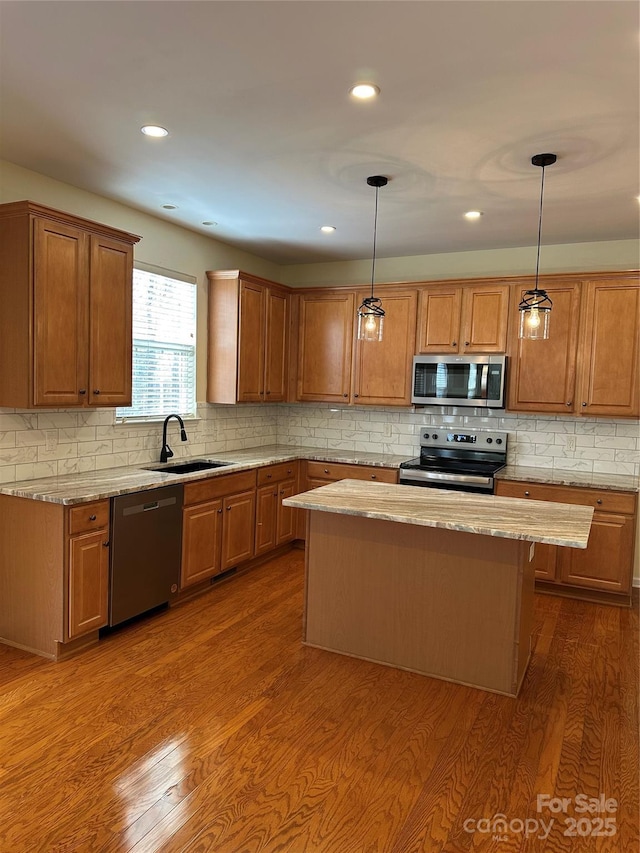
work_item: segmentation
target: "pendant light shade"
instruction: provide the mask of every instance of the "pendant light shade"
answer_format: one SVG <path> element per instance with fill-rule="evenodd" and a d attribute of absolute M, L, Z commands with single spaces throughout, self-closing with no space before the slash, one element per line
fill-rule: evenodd
<path fill-rule="evenodd" d="M 374 296 L 374 288 L 377 232 L 378 200 L 378 189 L 387 185 L 388 179 L 384 176 L 371 176 L 367 178 L 367 185 L 375 187 L 375 205 L 373 239 L 373 250 L 371 280 L 371 295 L 364 298 L 358 309 L 358 339 L 371 342 L 382 341 L 385 313 L 380 299 Z"/>
<path fill-rule="evenodd" d="M 539 268 L 543 204 L 545 168 L 555 163 L 557 159 L 557 155 L 550 153 L 534 155 L 531 160 L 531 164 L 542 168 L 541 188 L 540 193 L 539 217 L 535 285 L 534 289 L 525 292 L 519 306 L 520 317 L 519 338 L 533 340 L 541 340 L 549 338 L 549 325 L 552 302 L 547 293 L 538 287 L 539 279 Z"/>

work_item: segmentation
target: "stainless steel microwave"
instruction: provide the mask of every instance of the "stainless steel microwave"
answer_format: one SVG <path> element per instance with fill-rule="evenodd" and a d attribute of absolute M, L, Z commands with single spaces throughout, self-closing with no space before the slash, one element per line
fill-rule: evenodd
<path fill-rule="evenodd" d="M 420 405 L 460 406 L 494 408 L 504 408 L 506 357 L 502 355 L 415 355 L 413 361 L 412 392 L 412 403 Z"/>

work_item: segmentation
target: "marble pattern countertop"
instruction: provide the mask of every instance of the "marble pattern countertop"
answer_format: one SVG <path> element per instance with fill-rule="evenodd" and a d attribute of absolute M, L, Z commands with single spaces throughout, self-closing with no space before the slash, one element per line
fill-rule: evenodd
<path fill-rule="evenodd" d="M 510 498 L 426 489 L 346 479 L 283 500 L 284 505 L 300 508 L 452 530 L 585 549 L 587 545 L 593 512 L 593 508 L 544 501 L 538 502 Z"/>
<path fill-rule="evenodd" d="M 301 459 L 392 468 L 398 468 L 408 457 L 390 454 L 273 444 L 247 449 L 237 450 L 196 458 L 229 462 L 224 467 L 180 475 L 146 470 L 149 466 L 160 463 L 150 462 L 146 465 L 117 468 L 0 484 L 0 494 L 70 505 L 141 491 L 178 483 L 208 478 L 278 463 Z M 637 492 L 639 488 L 638 478 L 633 477 L 512 466 L 508 466 L 496 475 L 500 479 L 505 479 L 620 490 Z M 180 457 L 171 461 L 188 462 L 189 457 Z"/>
<path fill-rule="evenodd" d="M 397 468 L 408 457 L 387 454 L 299 447 L 284 445 L 270 445 L 254 448 L 226 452 L 208 456 L 199 456 L 194 458 L 228 462 L 224 467 L 185 474 L 175 474 L 150 471 L 141 466 L 117 468 L 0 484 L 0 494 L 70 505 L 108 498 L 130 493 L 253 469 L 276 463 L 304 459 L 328 462 L 358 464 L 381 467 Z M 172 462 L 189 462 L 189 457 L 178 457 Z M 155 466 L 160 464 L 149 462 L 146 467 Z"/>

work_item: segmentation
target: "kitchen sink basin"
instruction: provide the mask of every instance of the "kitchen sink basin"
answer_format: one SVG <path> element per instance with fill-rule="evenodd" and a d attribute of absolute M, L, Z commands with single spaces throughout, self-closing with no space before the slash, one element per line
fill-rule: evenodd
<path fill-rule="evenodd" d="M 202 471 L 226 466 L 233 463 L 225 462 L 202 460 L 193 460 L 191 461 L 182 463 L 178 462 L 165 464 L 157 467 L 148 467 L 144 470 L 167 473 L 178 474 L 182 474 Z"/>

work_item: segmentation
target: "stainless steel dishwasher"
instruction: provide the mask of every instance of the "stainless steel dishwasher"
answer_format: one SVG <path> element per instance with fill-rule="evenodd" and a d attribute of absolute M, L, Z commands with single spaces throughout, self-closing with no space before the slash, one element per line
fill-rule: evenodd
<path fill-rule="evenodd" d="M 175 485 L 116 497 L 112 499 L 111 514 L 109 625 L 113 626 L 167 602 L 177 592 L 180 572 L 182 529 L 183 485 Z"/>

